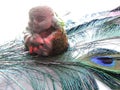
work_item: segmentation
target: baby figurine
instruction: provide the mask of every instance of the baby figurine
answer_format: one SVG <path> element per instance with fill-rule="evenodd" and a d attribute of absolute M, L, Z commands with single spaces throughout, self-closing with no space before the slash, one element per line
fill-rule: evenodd
<path fill-rule="evenodd" d="M 27 50 L 28 50 L 30 54 L 34 54 L 42 56 L 52 56 L 56 55 L 61 54 L 66 51 L 67 51 L 69 45 L 68 44 L 68 40 L 65 32 L 63 28 L 60 24 L 58 20 L 55 15 L 54 11 L 49 7 L 47 6 L 40 6 L 32 8 L 29 12 L 29 20 L 28 27 L 27 27 L 25 32 L 24 33 L 24 42 L 26 49 Z"/>

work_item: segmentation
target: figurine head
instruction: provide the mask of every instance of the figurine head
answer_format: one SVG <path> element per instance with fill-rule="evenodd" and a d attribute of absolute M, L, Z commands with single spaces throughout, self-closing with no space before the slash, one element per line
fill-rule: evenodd
<path fill-rule="evenodd" d="M 30 21 L 29 22 L 29 26 L 32 31 L 32 32 L 37 33 L 43 32 L 42 31 L 47 29 L 51 27 L 54 15 L 54 13 L 52 9 L 50 7 L 46 6 L 39 6 L 37 7 L 32 8 L 29 12 L 29 17 Z"/>

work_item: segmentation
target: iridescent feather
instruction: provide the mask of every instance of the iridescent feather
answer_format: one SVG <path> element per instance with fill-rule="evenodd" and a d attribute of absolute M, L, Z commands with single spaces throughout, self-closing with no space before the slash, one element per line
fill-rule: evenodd
<path fill-rule="evenodd" d="M 120 20 L 120 16 L 115 16 L 113 17 L 105 17 L 100 19 L 96 19 L 74 27 L 68 30 L 67 29 L 67 34 L 69 42 L 69 47 L 68 51 L 60 55 L 53 57 L 44 57 L 32 56 L 26 51 L 24 51 L 24 45 L 22 41 L 23 40 L 16 39 L 0 46 L 0 89 L 3 90 L 99 90 L 99 88 L 96 82 L 96 78 L 97 79 L 104 83 L 112 89 L 116 89 L 118 90 L 120 87 L 120 50 L 119 48 L 120 44 L 120 24 L 115 22 Z"/>

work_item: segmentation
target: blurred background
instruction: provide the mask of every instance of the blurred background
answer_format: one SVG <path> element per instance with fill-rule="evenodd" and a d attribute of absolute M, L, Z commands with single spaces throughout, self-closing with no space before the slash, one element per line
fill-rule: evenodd
<path fill-rule="evenodd" d="M 73 13 L 73 16 L 71 17 L 70 18 L 76 21 L 81 18 L 85 16 L 86 15 L 99 12 L 110 10 L 115 8 L 119 6 L 120 4 L 120 0 L 1 0 L 0 3 L 0 44 L 2 44 L 4 42 L 9 41 L 20 35 L 27 25 L 28 19 L 28 13 L 29 9 L 30 9 L 35 6 L 44 5 L 48 5 L 52 7 L 57 13 L 60 17 L 65 19 L 65 17 L 64 16 L 69 13 Z M 98 81 L 100 89 L 101 90 L 111 90 L 105 87 L 102 83 Z"/>

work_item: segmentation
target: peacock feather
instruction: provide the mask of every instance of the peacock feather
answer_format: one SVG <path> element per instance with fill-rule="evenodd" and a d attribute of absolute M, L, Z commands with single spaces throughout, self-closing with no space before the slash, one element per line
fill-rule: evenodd
<path fill-rule="evenodd" d="M 120 88 L 120 48 L 119 50 L 120 42 L 120 23 L 117 22 L 120 21 L 120 17 L 119 15 L 117 16 L 111 16 L 98 19 L 94 19 L 88 22 L 75 26 L 68 30 L 66 30 L 69 42 L 69 47 L 68 51 L 60 55 L 52 57 L 47 57 L 31 56 L 28 52 L 24 50 L 24 45 L 22 40 L 20 39 L 16 39 L 7 43 L 3 44 L 1 44 L 0 49 L 0 90 L 99 90 L 99 88 L 96 82 L 96 78 L 108 86 L 113 90 L 119 90 Z"/>

